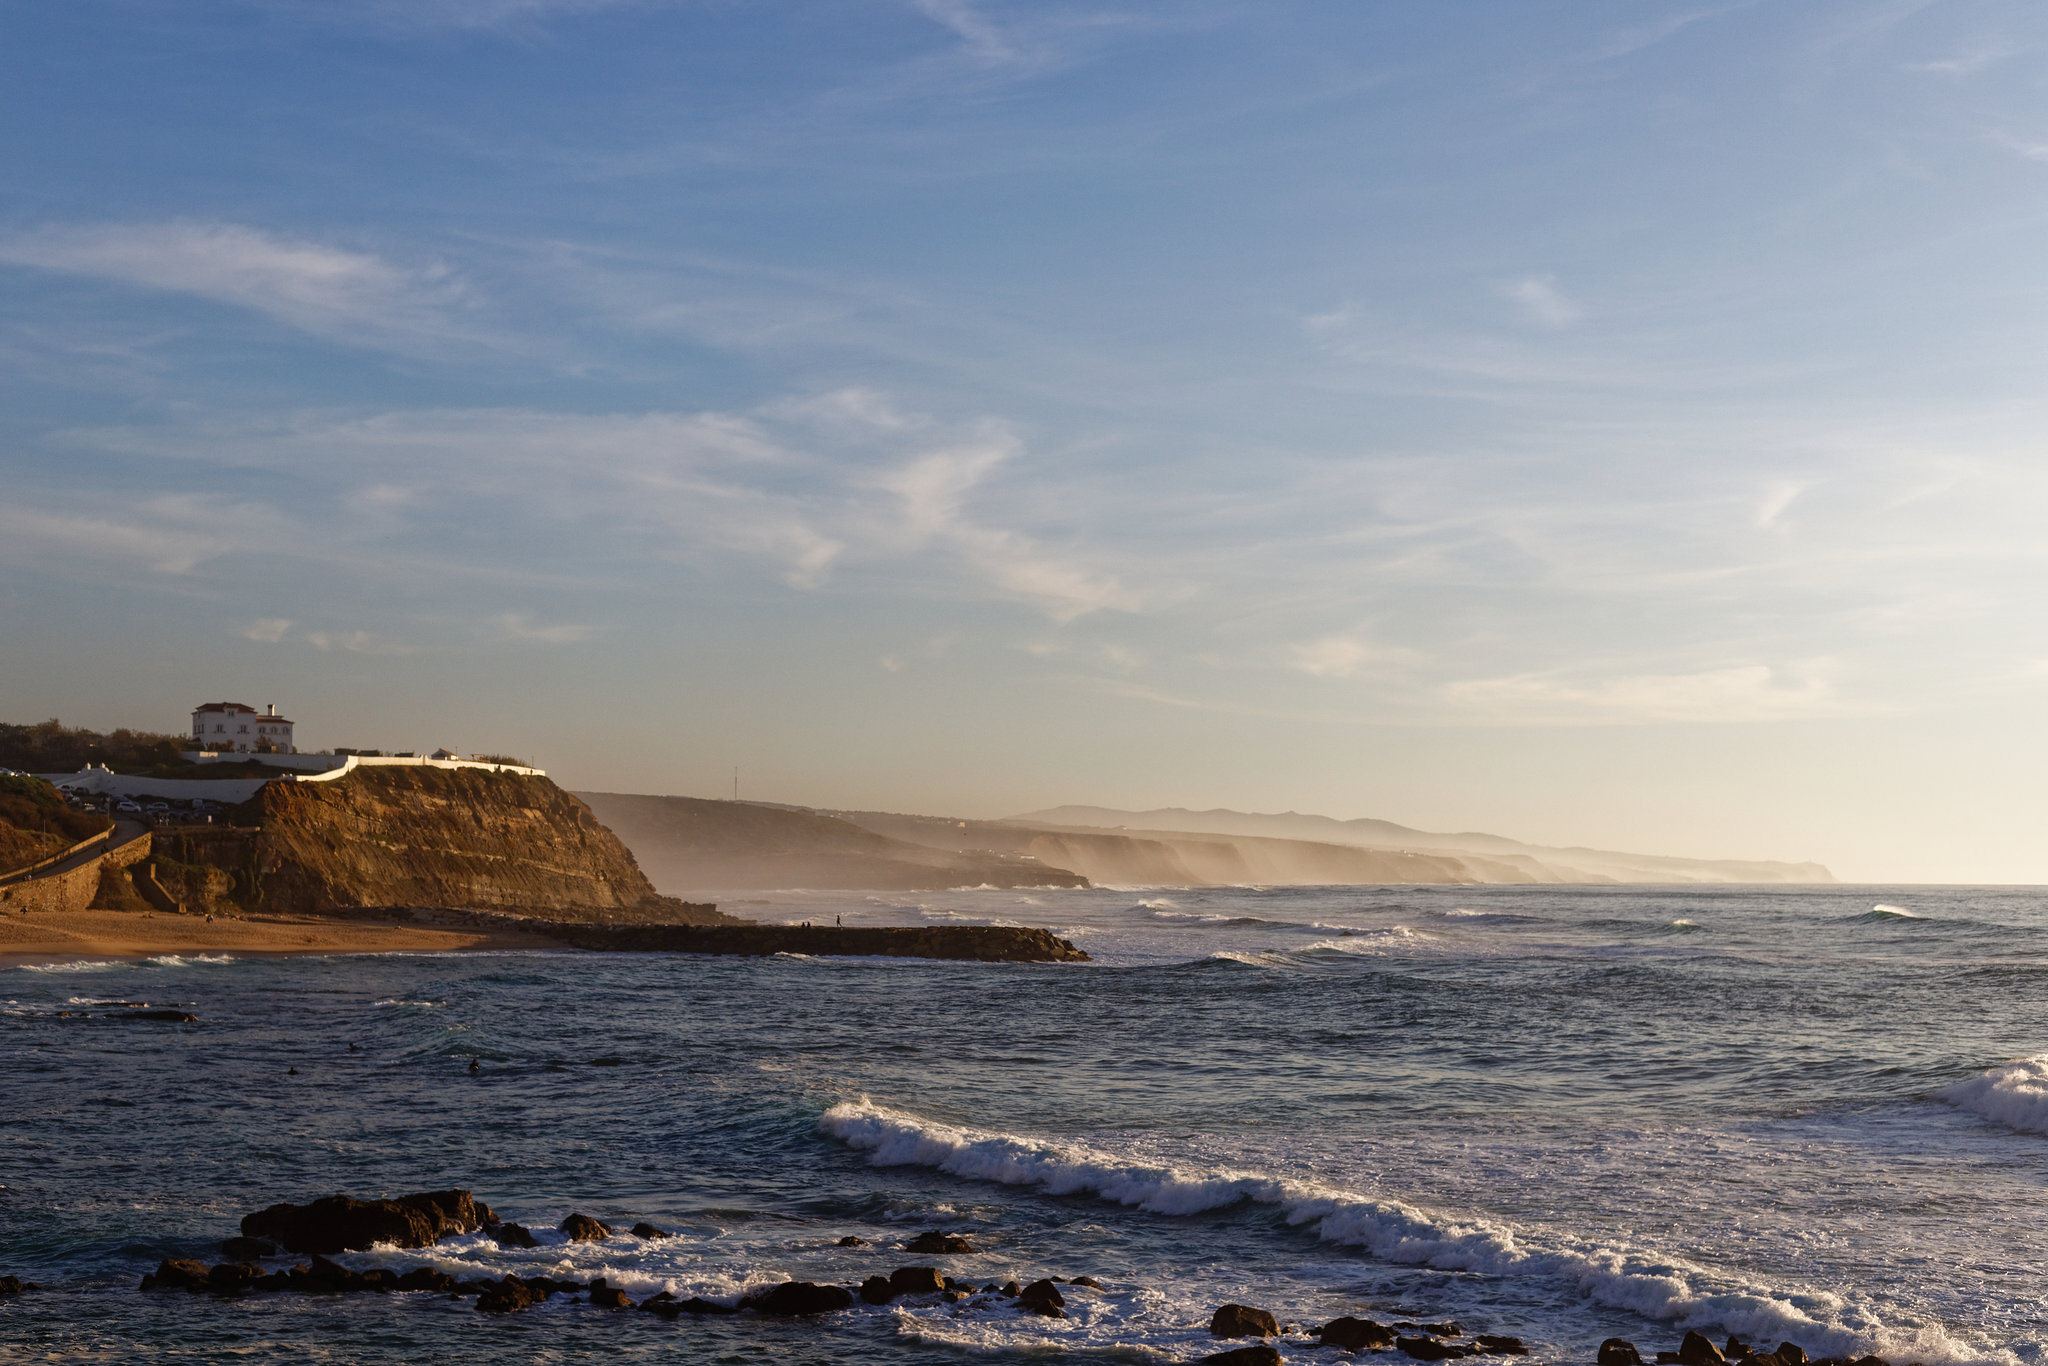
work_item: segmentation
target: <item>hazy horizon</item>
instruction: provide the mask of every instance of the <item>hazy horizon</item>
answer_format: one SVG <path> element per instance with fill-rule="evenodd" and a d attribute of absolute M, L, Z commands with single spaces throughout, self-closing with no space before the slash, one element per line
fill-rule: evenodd
<path fill-rule="evenodd" d="M 199 702 L 278 703 L 301 743 L 528 755 L 571 789 L 725 796 L 800 804 L 990 818 L 1070 804 L 1307 813 L 1676 857 L 1819 862 L 1853 882 L 2048 883 L 2048 658 L 2039 229 L 2048 208 L 2047 12 L 2015 3 L 1317 5 L 901 2 L 717 7 L 649 0 L 86 0 L 13 12 L 0 240 L 0 719 L 180 731 Z"/>

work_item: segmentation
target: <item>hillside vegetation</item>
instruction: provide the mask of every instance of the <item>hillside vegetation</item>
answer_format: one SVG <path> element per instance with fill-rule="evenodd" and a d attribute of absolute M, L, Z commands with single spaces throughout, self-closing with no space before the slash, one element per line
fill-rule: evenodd
<path fill-rule="evenodd" d="M 68 727 L 55 718 L 34 724 L 0 723 L 0 766 L 36 773 L 73 773 L 90 764 L 103 764 L 116 772 L 162 776 L 189 767 L 178 755 L 193 742 L 186 736 L 119 728 L 104 734 L 82 728 Z"/>
<path fill-rule="evenodd" d="M 101 814 L 72 811 L 50 784 L 39 779 L 19 776 L 0 776 L 0 874 L 29 866 L 109 828 L 111 822 Z"/>

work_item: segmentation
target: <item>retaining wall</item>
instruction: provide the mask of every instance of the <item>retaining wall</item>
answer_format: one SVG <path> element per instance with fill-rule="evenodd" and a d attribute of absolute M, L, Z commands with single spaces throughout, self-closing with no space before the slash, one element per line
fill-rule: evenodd
<path fill-rule="evenodd" d="M 97 894 L 102 868 L 123 869 L 148 857 L 152 847 L 151 833 L 145 831 L 72 869 L 0 887 L 0 913 L 23 914 L 34 912 L 76 913 L 87 909 Z"/>

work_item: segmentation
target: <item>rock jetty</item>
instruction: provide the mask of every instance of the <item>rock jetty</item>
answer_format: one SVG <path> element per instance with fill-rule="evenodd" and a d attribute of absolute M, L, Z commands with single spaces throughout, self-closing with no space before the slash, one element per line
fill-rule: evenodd
<path fill-rule="evenodd" d="M 1084 962 L 1090 955 L 1044 929 L 992 926 L 850 927 L 815 925 L 730 924 L 726 925 L 644 924 L 607 925 L 557 921 L 528 921 L 523 926 L 574 947 L 604 952 L 660 952 L 736 956 L 767 956 L 780 953 L 820 956 L 879 956 L 989 962 Z"/>

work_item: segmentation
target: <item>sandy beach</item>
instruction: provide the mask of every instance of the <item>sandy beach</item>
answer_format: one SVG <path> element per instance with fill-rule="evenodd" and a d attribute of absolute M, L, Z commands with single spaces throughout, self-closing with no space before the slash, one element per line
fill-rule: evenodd
<path fill-rule="evenodd" d="M 225 953 L 253 955 L 322 954 L 509 949 L 560 949 L 562 945 L 543 936 L 504 929 L 462 925 L 445 927 L 299 916 L 258 916 L 216 919 L 160 913 L 93 910 L 74 914 L 0 917 L 0 965 L 82 958 L 147 957 L 168 954 Z"/>

